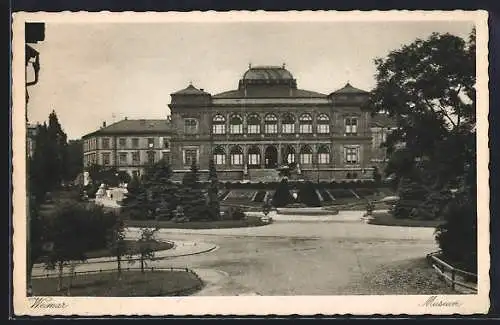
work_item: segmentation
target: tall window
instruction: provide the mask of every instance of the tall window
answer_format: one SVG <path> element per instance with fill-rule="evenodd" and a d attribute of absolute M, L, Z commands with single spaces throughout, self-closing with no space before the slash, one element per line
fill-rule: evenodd
<path fill-rule="evenodd" d="M 317 133 L 324 134 L 326 134 L 330 133 L 330 129 L 329 125 L 330 121 L 329 116 L 326 114 L 320 114 L 317 119 Z"/>
<path fill-rule="evenodd" d="M 260 132 L 260 124 L 261 122 L 259 116 L 256 114 L 250 114 L 247 119 L 248 131 L 249 134 L 259 134 Z"/>
<path fill-rule="evenodd" d="M 103 161 L 103 165 L 110 165 L 110 153 L 103 153 L 102 156 Z"/>
<path fill-rule="evenodd" d="M 243 151 L 241 147 L 237 146 L 233 146 L 230 151 L 231 166 L 232 165 L 242 165 L 243 163 Z"/>
<path fill-rule="evenodd" d="M 163 148 L 165 149 L 169 149 L 170 147 L 170 143 L 168 138 L 164 137 L 162 138 L 163 144 Z"/>
<path fill-rule="evenodd" d="M 266 134 L 273 134 L 277 133 L 277 117 L 273 114 L 267 114 L 265 117 L 264 122 L 265 130 L 264 130 Z"/>
<path fill-rule="evenodd" d="M 225 134 L 226 132 L 226 121 L 225 117 L 219 114 L 215 115 L 212 121 L 212 130 L 213 134 Z"/>
<path fill-rule="evenodd" d="M 295 119 L 293 115 L 289 114 L 285 114 L 283 117 L 282 122 L 282 133 L 286 134 L 290 134 L 295 132 Z"/>
<path fill-rule="evenodd" d="M 217 165 L 225 165 L 226 161 L 226 156 L 224 148 L 220 146 L 219 146 L 215 148 L 213 152 L 214 158 L 214 163 Z"/>
<path fill-rule="evenodd" d="M 132 147 L 134 148 L 138 148 L 139 146 L 139 139 L 137 138 L 132 138 Z"/>
<path fill-rule="evenodd" d="M 230 121 L 230 133 L 233 134 L 242 134 L 243 132 L 243 121 L 240 115 L 235 114 L 231 116 Z"/>
<path fill-rule="evenodd" d="M 110 139 L 108 138 L 102 138 L 101 142 L 102 146 L 102 149 L 109 149 L 110 147 Z"/>
<path fill-rule="evenodd" d="M 148 143 L 148 148 L 154 148 L 154 138 L 149 138 L 147 139 Z"/>
<path fill-rule="evenodd" d="M 357 135 L 357 118 L 346 118 L 345 121 L 345 134 L 348 135 Z"/>
<path fill-rule="evenodd" d="M 249 148 L 248 153 L 248 165 L 253 166 L 260 165 L 260 161 L 261 155 L 259 148 L 255 146 L 253 146 Z"/>
<path fill-rule="evenodd" d="M 304 145 L 301 149 L 299 154 L 300 164 L 312 164 L 312 159 L 313 153 L 311 147 L 308 145 Z"/>
<path fill-rule="evenodd" d="M 138 165 L 140 162 L 140 155 L 139 151 L 135 151 L 137 152 L 132 152 L 132 162 L 134 165 Z"/>
<path fill-rule="evenodd" d="M 302 133 L 312 133 L 312 118 L 310 114 L 304 113 L 306 114 L 302 114 L 299 119 L 299 132 Z"/>
<path fill-rule="evenodd" d="M 317 151 L 318 157 L 318 163 L 321 164 L 329 164 L 330 162 L 330 154 L 329 149 L 327 145 L 321 145 L 318 149 L 318 153 Z"/>
<path fill-rule="evenodd" d="M 150 164 L 154 164 L 155 162 L 155 151 L 148 151 L 147 154 L 148 163 Z"/>
<path fill-rule="evenodd" d="M 345 150 L 345 162 L 348 164 L 357 164 L 359 161 L 359 148 L 357 147 L 345 147 L 344 152 Z"/>
<path fill-rule="evenodd" d="M 119 147 L 121 148 L 125 148 L 126 146 L 126 138 L 119 138 Z"/>
<path fill-rule="evenodd" d="M 184 120 L 184 130 L 186 134 L 193 134 L 197 133 L 198 124 L 196 119 L 190 118 Z"/>
<path fill-rule="evenodd" d="M 162 152 L 162 156 L 161 160 L 162 159 L 166 162 L 164 163 L 170 164 L 170 153 L 168 152 Z"/>
<path fill-rule="evenodd" d="M 184 165 L 188 165 L 190 166 L 197 161 L 197 156 L 198 152 L 197 149 L 193 148 L 189 148 L 191 149 L 185 149 L 184 152 Z"/>
<path fill-rule="evenodd" d="M 126 152 L 122 152 L 120 153 L 119 154 L 119 164 L 122 165 L 127 165 L 127 154 Z"/>

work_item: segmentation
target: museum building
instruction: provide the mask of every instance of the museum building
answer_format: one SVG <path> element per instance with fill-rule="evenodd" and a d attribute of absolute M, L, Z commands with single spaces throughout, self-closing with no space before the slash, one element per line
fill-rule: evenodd
<path fill-rule="evenodd" d="M 341 181 L 359 179 L 372 179 L 374 162 L 379 162 L 381 153 L 374 145 L 373 131 L 381 132 L 380 127 L 370 113 L 362 108 L 368 97 L 368 92 L 354 87 L 348 83 L 343 87 L 329 94 L 300 89 L 292 73 L 283 66 L 250 66 L 239 81 L 236 89 L 213 95 L 190 84 L 186 88 L 171 94 L 170 119 L 154 120 L 157 126 L 152 130 L 148 129 L 148 120 L 122 121 L 84 136 L 84 165 L 103 162 L 123 170 L 141 172 L 144 164 L 168 157 L 174 171 L 175 179 L 180 180 L 185 172 L 189 170 L 193 162 L 197 162 L 203 179 L 208 173 L 209 160 L 214 160 L 220 181 L 248 181 L 253 182 L 278 180 L 279 171 L 288 166 L 294 166 L 290 178 L 318 181 Z M 138 137 L 145 143 L 138 148 L 129 148 L 131 153 L 120 149 L 121 144 L 132 142 Z M 103 139 L 113 150 L 100 153 Z M 134 150 L 141 152 L 134 164 L 127 155 L 133 155 Z M 118 127 L 120 123 L 126 123 L 128 128 Z"/>

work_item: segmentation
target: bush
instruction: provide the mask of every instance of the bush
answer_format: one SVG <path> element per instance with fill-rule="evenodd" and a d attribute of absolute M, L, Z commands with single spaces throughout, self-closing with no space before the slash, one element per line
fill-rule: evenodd
<path fill-rule="evenodd" d="M 425 199 L 427 193 L 423 187 L 417 183 L 412 181 L 408 179 L 403 178 L 400 182 L 398 190 L 400 198 L 396 204 L 394 212 L 394 217 L 399 218 L 408 218 L 412 216 L 413 209 L 418 208 Z"/>
<path fill-rule="evenodd" d="M 255 196 L 253 201 L 256 202 L 263 202 L 264 198 L 265 198 L 266 192 L 265 190 L 260 190 Z"/>
<path fill-rule="evenodd" d="M 306 205 L 310 207 L 317 207 L 321 206 L 321 203 L 316 191 L 316 188 L 312 182 L 307 182 L 303 183 L 299 190 L 297 201 Z"/>
<path fill-rule="evenodd" d="M 274 194 L 272 202 L 275 207 L 283 207 L 293 202 L 294 200 L 290 192 L 290 191 L 287 179 L 284 178 L 279 184 Z"/>
<path fill-rule="evenodd" d="M 230 207 L 226 213 L 226 218 L 224 219 L 235 220 L 241 220 L 245 219 L 245 215 L 242 209 L 238 207 Z"/>

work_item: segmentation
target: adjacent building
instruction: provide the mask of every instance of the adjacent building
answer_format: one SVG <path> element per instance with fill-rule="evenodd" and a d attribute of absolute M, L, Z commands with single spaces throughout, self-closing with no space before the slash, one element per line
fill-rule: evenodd
<path fill-rule="evenodd" d="M 265 181 L 277 178 L 277 170 L 286 166 L 295 166 L 292 178 L 320 181 L 367 179 L 373 179 L 373 168 L 383 157 L 379 148 L 379 124 L 363 106 L 370 94 L 347 83 L 342 88 L 326 94 L 300 88 L 292 73 L 283 66 L 250 66 L 237 83 L 236 89 L 214 94 L 189 84 L 186 88 L 171 94 L 170 119 L 160 120 L 124 120 L 84 136 L 84 166 L 94 163 L 106 166 L 115 166 L 120 170 L 139 172 L 146 163 L 166 157 L 172 165 L 175 178 L 179 180 L 195 161 L 203 175 L 207 175 L 209 162 L 213 158 L 221 181 Z"/>

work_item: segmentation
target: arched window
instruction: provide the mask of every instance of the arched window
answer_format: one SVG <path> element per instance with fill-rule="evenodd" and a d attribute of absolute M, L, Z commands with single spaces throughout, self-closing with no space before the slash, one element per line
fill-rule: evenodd
<path fill-rule="evenodd" d="M 295 132 L 295 119 L 293 115 L 288 113 L 284 115 L 283 114 L 282 123 L 282 133 L 286 134 L 290 134 Z"/>
<path fill-rule="evenodd" d="M 260 165 L 261 154 L 260 150 L 257 146 L 253 146 L 248 149 L 248 165 L 251 166 L 256 166 Z"/>
<path fill-rule="evenodd" d="M 326 134 L 330 133 L 329 122 L 330 124 L 330 119 L 328 115 L 326 114 L 320 114 L 317 119 L 317 133 L 324 134 Z"/>
<path fill-rule="evenodd" d="M 233 115 L 232 115 L 229 122 L 230 122 L 230 133 L 233 134 L 242 134 L 243 132 L 243 121 L 240 115 L 235 114 Z"/>
<path fill-rule="evenodd" d="M 299 154 L 300 164 L 312 164 L 312 160 L 313 152 L 310 146 L 308 145 L 304 145 L 301 149 Z"/>
<path fill-rule="evenodd" d="M 261 121 L 259 115 L 255 114 L 250 114 L 247 119 L 248 131 L 249 134 L 259 134 L 260 132 L 260 125 Z"/>
<path fill-rule="evenodd" d="M 241 147 L 239 146 L 233 146 L 230 150 L 230 155 L 231 165 L 242 165 L 243 163 L 243 151 Z"/>
<path fill-rule="evenodd" d="M 312 133 L 312 118 L 310 114 L 304 113 L 306 114 L 302 114 L 299 119 L 299 132 L 302 133 Z"/>
<path fill-rule="evenodd" d="M 218 146 L 214 149 L 213 153 L 214 157 L 214 163 L 217 165 L 224 165 L 226 162 L 226 156 L 224 148 L 222 146 Z"/>
<path fill-rule="evenodd" d="M 330 154 L 329 147 L 326 145 L 321 145 L 318 149 L 318 153 L 317 151 L 318 157 L 318 163 L 321 164 L 329 164 L 330 162 Z"/>
<path fill-rule="evenodd" d="M 213 134 L 225 134 L 226 132 L 226 121 L 225 117 L 219 114 L 215 115 L 212 121 L 212 130 Z"/>
<path fill-rule="evenodd" d="M 265 130 L 264 130 L 266 134 L 272 134 L 277 133 L 277 119 L 276 115 L 272 114 L 267 114 L 264 120 Z"/>
<path fill-rule="evenodd" d="M 295 161 L 296 152 L 293 146 L 289 145 L 287 145 L 284 149 L 283 156 L 285 160 L 284 163 L 289 164 L 294 163 Z"/>

